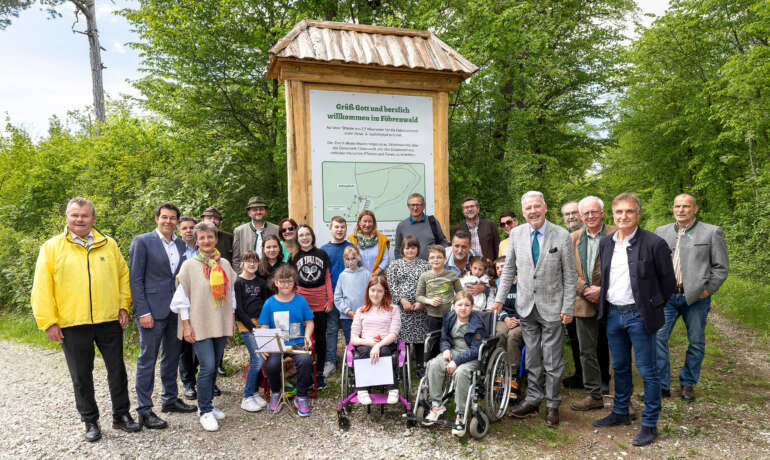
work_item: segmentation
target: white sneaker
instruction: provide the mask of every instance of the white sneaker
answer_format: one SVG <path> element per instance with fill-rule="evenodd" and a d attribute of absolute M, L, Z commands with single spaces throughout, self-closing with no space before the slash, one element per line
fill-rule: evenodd
<path fill-rule="evenodd" d="M 267 403 L 264 398 L 263 398 L 258 394 L 255 393 L 252 397 L 257 404 L 259 408 L 258 410 L 261 410 L 267 407 Z"/>
<path fill-rule="evenodd" d="M 241 408 L 246 411 L 251 412 L 257 412 L 262 409 L 254 398 L 255 397 L 251 396 L 246 398 L 242 399 Z"/>
<path fill-rule="evenodd" d="M 464 436 L 466 432 L 466 428 L 463 417 L 460 413 L 456 416 L 455 425 L 452 429 L 452 435 L 459 437 L 463 437 Z M 462 425 L 462 429 L 457 429 L 456 426 L 458 425 Z"/>
<path fill-rule="evenodd" d="M 371 399 L 367 390 L 359 390 L 357 393 L 357 397 L 360 404 L 365 405 L 371 405 L 372 403 Z"/>
<path fill-rule="evenodd" d="M 330 362 L 326 362 L 324 366 L 323 373 L 324 378 L 326 378 L 336 370 L 336 368 L 335 364 Z"/>
<path fill-rule="evenodd" d="M 217 420 L 221 420 L 225 419 L 225 413 L 219 409 L 215 407 L 213 407 L 211 412 Z"/>
<path fill-rule="evenodd" d="M 220 428 L 216 418 L 212 411 L 207 413 L 200 416 L 200 422 L 205 431 L 216 431 Z"/>
<path fill-rule="evenodd" d="M 425 425 L 431 425 L 436 422 L 439 418 L 447 409 L 443 406 L 433 406 L 429 414 L 425 418 L 426 420 Z"/>
<path fill-rule="evenodd" d="M 399 393 L 398 389 L 393 389 L 388 391 L 387 404 L 394 404 L 398 403 L 399 399 Z"/>

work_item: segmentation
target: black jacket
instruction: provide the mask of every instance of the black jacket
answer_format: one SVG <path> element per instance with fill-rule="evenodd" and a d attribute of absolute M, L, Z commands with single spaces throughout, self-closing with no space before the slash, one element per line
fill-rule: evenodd
<path fill-rule="evenodd" d="M 675 289 L 676 283 L 672 261 L 671 251 L 665 241 L 656 235 L 639 227 L 636 234 L 630 241 L 631 245 L 627 248 L 631 287 L 636 306 L 641 315 L 648 333 L 653 334 L 663 325 L 665 321 L 663 308 Z M 612 281 L 610 277 L 611 262 L 615 244 L 613 237 L 616 231 L 600 240 L 599 256 L 601 263 L 601 286 L 598 318 L 603 318 L 607 313 L 609 306 L 607 299 L 607 291 Z"/>

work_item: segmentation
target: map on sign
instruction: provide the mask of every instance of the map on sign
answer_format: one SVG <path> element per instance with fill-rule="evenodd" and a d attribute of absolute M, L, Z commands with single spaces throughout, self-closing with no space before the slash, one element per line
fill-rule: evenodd
<path fill-rule="evenodd" d="M 378 221 L 401 221 L 405 214 L 404 208 L 409 194 L 419 193 L 425 196 L 425 163 L 347 162 L 323 161 L 322 166 L 323 220 L 328 223 L 334 215 L 340 215 L 350 222 L 355 222 L 361 210 L 367 209 L 374 212 Z"/>

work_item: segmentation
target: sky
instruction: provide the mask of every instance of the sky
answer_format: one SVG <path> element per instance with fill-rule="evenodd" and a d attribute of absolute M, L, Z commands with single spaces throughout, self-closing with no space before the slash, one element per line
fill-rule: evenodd
<path fill-rule="evenodd" d="M 0 31 L 0 133 L 7 117 L 13 125 L 21 127 L 37 139 L 46 134 L 49 119 L 53 114 L 64 120 L 68 111 L 87 108 L 92 102 L 91 81 L 87 37 L 71 32 L 74 20 L 73 7 L 68 2 L 58 9 L 63 14 L 61 18 L 51 19 L 36 5 L 23 12 L 4 30 Z M 128 47 L 126 43 L 138 41 L 126 20 L 114 13 L 119 9 L 137 6 L 137 2 L 130 0 L 96 0 L 97 19 L 102 47 L 107 50 L 102 52 L 104 89 L 107 97 L 117 99 L 124 95 L 139 95 L 129 82 L 142 76 L 138 70 L 140 59 L 137 52 Z M 636 0 L 643 13 L 663 14 L 668 5 L 668 0 Z M 76 29 L 85 30 L 85 20 L 81 17 Z M 643 17 L 643 23 L 649 24 L 651 19 Z"/>

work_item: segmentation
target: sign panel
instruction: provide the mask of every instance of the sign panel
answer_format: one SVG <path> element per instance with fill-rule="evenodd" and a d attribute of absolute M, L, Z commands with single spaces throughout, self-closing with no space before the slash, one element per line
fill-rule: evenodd
<path fill-rule="evenodd" d="M 408 196 L 413 193 L 419 193 L 426 197 L 426 212 L 432 215 L 434 198 L 433 187 L 433 97 L 311 89 L 309 93 L 313 215 L 313 225 L 319 247 L 332 239 L 328 227 L 332 216 L 341 215 L 348 221 L 348 232 L 352 233 L 358 214 L 365 209 L 373 211 L 377 220 L 377 229 L 393 241 L 397 223 L 409 216 L 406 204 Z"/>

